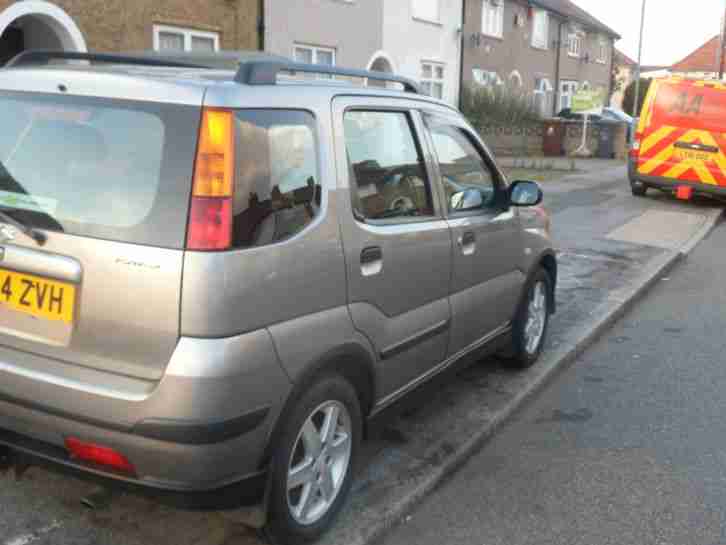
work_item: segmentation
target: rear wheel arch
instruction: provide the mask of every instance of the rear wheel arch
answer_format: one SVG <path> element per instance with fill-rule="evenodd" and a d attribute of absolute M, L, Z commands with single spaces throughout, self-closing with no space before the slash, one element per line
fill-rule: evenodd
<path fill-rule="evenodd" d="M 265 468 L 269 461 L 274 447 L 283 426 L 297 400 L 309 387 L 322 377 L 329 375 L 338 375 L 349 381 L 357 393 L 364 421 L 369 414 L 374 404 L 375 388 L 374 360 L 371 353 L 359 344 L 349 343 L 334 349 L 324 355 L 295 380 L 293 387 L 284 402 L 283 407 L 271 429 L 259 468 Z"/>

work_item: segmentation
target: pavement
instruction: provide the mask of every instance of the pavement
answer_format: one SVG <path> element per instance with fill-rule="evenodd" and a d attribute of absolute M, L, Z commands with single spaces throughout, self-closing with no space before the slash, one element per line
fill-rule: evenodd
<path fill-rule="evenodd" d="M 480 448 L 521 404 L 557 371 L 573 360 L 635 302 L 642 293 L 712 229 L 722 210 L 708 200 L 683 203 L 656 192 L 644 199 L 631 197 L 623 162 L 587 163 L 576 173 L 545 185 L 545 204 L 553 213 L 553 234 L 560 248 L 559 310 L 551 323 L 549 340 L 541 362 L 526 372 L 512 372 L 495 359 L 487 359 L 442 383 L 422 402 L 386 424 L 383 430 L 364 444 L 363 463 L 359 466 L 349 502 L 333 529 L 320 543 L 354 545 L 370 543 L 404 520 L 408 512 Z M 123 495 L 105 509 L 89 512 L 78 501 L 91 490 L 91 485 L 38 468 L 31 468 L 24 479 L 0 478 L 0 545 L 52 544 L 97 545 L 216 544 L 258 545 L 256 534 L 235 521 L 229 514 L 180 511 L 136 496 Z"/>
<path fill-rule="evenodd" d="M 404 522 L 382 541 L 385 545 L 419 544 L 495 545 L 720 544 L 726 542 L 726 368 L 723 355 L 726 348 L 726 289 L 722 280 L 726 264 L 726 224 L 722 225 L 654 285 L 653 289 L 565 371 L 561 372 L 453 477 L 404 518 Z"/>

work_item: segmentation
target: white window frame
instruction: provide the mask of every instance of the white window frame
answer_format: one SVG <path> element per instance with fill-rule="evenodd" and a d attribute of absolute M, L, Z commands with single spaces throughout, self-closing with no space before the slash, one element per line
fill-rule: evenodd
<path fill-rule="evenodd" d="M 585 35 L 583 31 L 579 30 L 571 30 L 568 35 L 568 55 L 573 58 L 580 58 L 583 53 L 584 44 L 585 40 Z"/>
<path fill-rule="evenodd" d="M 424 14 L 423 15 L 417 12 L 417 0 L 410 0 L 411 4 L 411 12 L 412 18 L 417 20 L 435 23 L 440 23 L 441 13 L 441 4 L 442 0 L 429 0 L 436 3 L 436 14 L 434 18 Z"/>
<path fill-rule="evenodd" d="M 579 83 L 575 80 L 561 80 L 560 82 L 559 105 L 558 112 L 566 108 L 571 108 L 572 100 L 574 96 L 580 88 Z"/>
<path fill-rule="evenodd" d="M 331 53 L 332 57 L 332 66 L 336 66 L 337 61 L 336 56 L 336 49 L 331 47 L 323 46 L 312 45 L 303 43 L 293 43 L 293 59 L 297 60 L 296 59 L 296 53 L 298 49 L 303 49 L 312 51 L 312 64 L 319 64 L 317 61 L 319 51 L 320 52 Z"/>
<path fill-rule="evenodd" d="M 532 30 L 531 45 L 535 48 L 545 50 L 549 50 L 549 13 L 543 9 L 534 9 L 532 20 Z M 539 36 L 537 29 L 538 16 L 543 18 L 543 22 L 541 23 L 544 27 L 542 34 L 542 39 L 538 40 Z"/>
<path fill-rule="evenodd" d="M 475 82 L 480 85 L 484 87 L 491 87 L 496 86 L 503 85 L 504 82 L 496 71 L 485 70 L 478 68 L 474 68 L 472 71 L 472 76 Z"/>
<path fill-rule="evenodd" d="M 601 64 L 607 64 L 608 43 L 605 38 L 600 38 L 598 41 L 598 51 L 597 62 Z"/>
<path fill-rule="evenodd" d="M 548 78 L 542 76 L 536 78 L 535 82 L 540 84 L 536 86 L 533 92 L 533 100 L 535 107 L 537 104 L 537 97 L 540 96 L 542 101 L 540 109 L 538 113 L 544 117 L 548 115 L 551 110 L 551 105 L 549 99 L 553 90 L 552 84 Z"/>
<path fill-rule="evenodd" d="M 523 80 L 521 75 L 518 70 L 513 70 L 508 77 L 508 83 L 511 89 L 521 89 L 523 86 Z"/>
<path fill-rule="evenodd" d="M 503 0 L 482 0 L 482 12 L 481 31 L 483 35 L 499 38 L 503 38 L 504 22 L 504 5 Z"/>
<path fill-rule="evenodd" d="M 192 38 L 214 39 L 214 52 L 220 51 L 220 36 L 218 32 L 202 31 L 189 28 L 167 25 L 154 24 L 153 27 L 153 47 L 155 51 L 160 51 L 160 34 L 164 33 L 175 34 L 183 36 L 183 51 L 188 52 L 192 51 Z"/>
<path fill-rule="evenodd" d="M 420 64 L 422 75 L 424 66 L 431 66 L 431 78 L 420 77 L 420 82 L 424 87 L 428 82 L 433 90 L 434 84 L 441 83 L 442 94 L 441 99 L 446 100 L 446 64 L 441 62 L 435 61 L 422 60 Z M 439 67 L 443 69 L 443 78 L 436 78 L 436 68 Z M 429 96 L 434 96 L 433 94 Z"/>

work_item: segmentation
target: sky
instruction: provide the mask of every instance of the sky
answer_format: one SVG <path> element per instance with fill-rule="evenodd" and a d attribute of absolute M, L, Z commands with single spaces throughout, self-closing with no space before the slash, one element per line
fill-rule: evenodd
<path fill-rule="evenodd" d="M 643 65 L 671 65 L 679 61 L 720 32 L 720 25 L 726 6 L 726 0 L 646 0 L 646 12 L 643 45 Z M 641 0 L 573 0 L 573 2 L 619 33 L 623 38 L 616 43 L 616 47 L 637 61 L 641 3 Z"/>

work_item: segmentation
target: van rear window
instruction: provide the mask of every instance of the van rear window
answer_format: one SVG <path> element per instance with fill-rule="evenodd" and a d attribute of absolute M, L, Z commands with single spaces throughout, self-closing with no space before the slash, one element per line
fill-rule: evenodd
<path fill-rule="evenodd" d="M 692 129 L 704 130 L 717 133 L 726 133 L 726 91 L 719 90 L 709 86 L 696 86 L 689 82 L 682 83 L 663 83 L 659 85 L 656 97 L 652 122 L 660 126 L 664 125 Z"/>
<path fill-rule="evenodd" d="M 35 94 L 0 93 L 0 109 L 3 121 L 0 127 L 0 208 L 20 220 L 38 228 L 97 238 L 140 244 L 174 248 L 183 248 L 195 150 L 200 114 L 199 107 Z"/>

